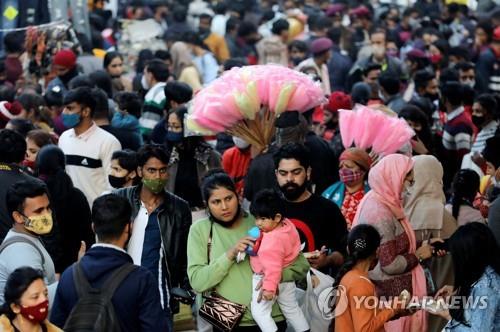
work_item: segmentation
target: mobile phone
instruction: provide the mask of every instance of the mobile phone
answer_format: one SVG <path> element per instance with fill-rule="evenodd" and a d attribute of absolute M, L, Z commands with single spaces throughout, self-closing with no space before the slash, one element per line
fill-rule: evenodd
<path fill-rule="evenodd" d="M 434 252 L 436 252 L 440 250 L 443 250 L 447 252 L 449 251 L 449 244 L 448 239 L 445 239 L 444 242 L 435 242 L 432 244 L 430 245 L 434 248 Z"/>

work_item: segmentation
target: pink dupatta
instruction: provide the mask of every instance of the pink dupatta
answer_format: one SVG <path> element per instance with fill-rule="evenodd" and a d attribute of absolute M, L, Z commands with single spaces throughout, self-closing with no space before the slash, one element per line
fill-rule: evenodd
<path fill-rule="evenodd" d="M 370 171 L 368 180 L 371 191 L 365 195 L 359 206 L 353 223 L 353 227 L 359 223 L 360 212 L 363 210 L 364 206 L 369 207 L 371 200 L 376 200 L 388 207 L 393 214 L 399 221 L 403 227 L 409 239 L 409 253 L 415 253 L 417 244 L 414 232 L 405 214 L 401 198 L 401 193 L 403 189 L 403 183 L 406 176 L 412 169 L 414 163 L 412 159 L 406 156 L 398 154 L 393 154 L 385 157 L 378 162 Z M 394 321 L 387 322 L 385 325 L 386 331 L 419 332 L 427 330 L 427 315 L 422 309 L 416 313 L 410 316 L 406 316 Z M 412 271 L 412 280 L 413 296 L 420 298 L 427 295 L 426 280 L 423 268 L 418 264 Z"/>

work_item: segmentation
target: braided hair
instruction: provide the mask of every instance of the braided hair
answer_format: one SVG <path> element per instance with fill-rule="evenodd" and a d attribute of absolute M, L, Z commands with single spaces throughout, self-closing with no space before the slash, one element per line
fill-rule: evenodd
<path fill-rule="evenodd" d="M 453 190 L 453 194 L 451 202 L 452 204 L 452 214 L 455 219 L 457 219 L 460 211 L 460 206 L 464 204 L 472 206 L 472 203 L 477 193 L 480 184 L 480 180 L 478 174 L 474 171 L 470 169 L 463 169 L 458 172 L 455 177 L 452 186 Z"/>
<path fill-rule="evenodd" d="M 369 258 L 375 254 L 380 244 L 380 235 L 376 228 L 367 224 L 362 224 L 353 228 L 349 234 L 347 247 L 348 249 L 348 256 L 339 270 L 333 286 L 335 287 L 339 285 L 341 280 L 345 274 L 347 274 L 360 260 Z"/>

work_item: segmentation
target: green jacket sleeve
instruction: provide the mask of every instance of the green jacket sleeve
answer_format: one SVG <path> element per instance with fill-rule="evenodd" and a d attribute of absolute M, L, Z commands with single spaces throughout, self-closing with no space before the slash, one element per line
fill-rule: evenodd
<path fill-rule="evenodd" d="M 208 264 L 207 253 L 208 231 L 203 232 L 203 227 L 202 220 L 192 225 L 189 232 L 187 250 L 188 264 L 187 271 L 189 280 L 192 288 L 197 292 L 201 293 L 213 288 L 223 280 L 234 262 L 228 259 L 225 253 L 222 255 L 212 260 Z"/>
<path fill-rule="evenodd" d="M 282 273 L 282 278 L 281 282 L 285 282 L 300 281 L 306 278 L 306 275 L 310 269 L 310 266 L 306 258 L 300 253 L 294 263 L 284 269 Z"/>

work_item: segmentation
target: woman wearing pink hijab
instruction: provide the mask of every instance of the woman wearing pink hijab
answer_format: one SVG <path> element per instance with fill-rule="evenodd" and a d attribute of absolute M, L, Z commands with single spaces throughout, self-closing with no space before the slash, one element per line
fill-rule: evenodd
<path fill-rule="evenodd" d="M 411 158 L 398 154 L 392 154 L 381 159 L 370 171 L 368 181 L 371 191 L 365 195 L 359 206 L 354 220 L 353 227 L 358 224 L 370 224 L 376 227 L 381 237 L 381 244 L 379 250 L 379 262 L 369 275 L 375 286 L 378 297 L 398 297 L 405 289 L 414 297 L 420 298 L 427 295 L 425 275 L 420 263 L 432 256 L 432 246 L 426 243 L 417 249 L 417 243 L 414 232 L 404 212 L 403 203 L 403 196 L 410 191 L 413 184 L 413 167 L 414 163 Z M 385 323 L 385 330 L 390 331 L 399 331 L 408 332 L 427 331 L 427 319 L 425 311 L 421 310 L 411 316 L 404 317 Z"/>

